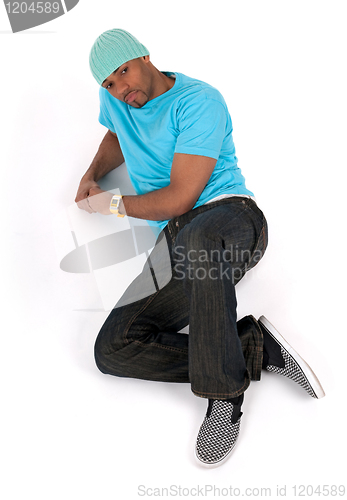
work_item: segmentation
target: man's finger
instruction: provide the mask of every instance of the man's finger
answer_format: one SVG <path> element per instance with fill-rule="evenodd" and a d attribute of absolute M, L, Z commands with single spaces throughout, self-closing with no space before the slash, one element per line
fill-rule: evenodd
<path fill-rule="evenodd" d="M 89 204 L 89 201 L 88 203 L 87 198 L 86 198 L 82 200 L 81 199 L 78 203 L 77 201 L 77 206 L 81 209 L 87 211 L 89 213 L 95 213 L 95 212 Z"/>
<path fill-rule="evenodd" d="M 94 201 L 92 196 L 91 196 L 86 200 L 88 204 L 90 210 L 93 210 L 91 211 L 95 213 L 99 210 L 94 209 L 93 206 Z"/>
<path fill-rule="evenodd" d="M 89 191 L 89 196 L 93 196 L 101 193 L 105 191 L 102 190 L 98 187 L 92 187 Z"/>
<path fill-rule="evenodd" d="M 98 211 L 94 210 L 94 209 L 91 205 L 89 197 L 87 198 L 86 199 L 86 200 L 88 207 L 91 211 L 91 213 L 95 213 Z"/>

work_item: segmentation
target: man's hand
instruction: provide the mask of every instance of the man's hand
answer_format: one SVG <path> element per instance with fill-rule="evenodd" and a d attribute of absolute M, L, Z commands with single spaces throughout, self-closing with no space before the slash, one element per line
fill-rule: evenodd
<path fill-rule="evenodd" d="M 93 180 L 82 178 L 78 190 L 75 200 L 79 208 L 84 210 L 89 213 L 93 213 L 96 211 L 91 208 L 88 198 L 92 194 L 89 192 L 93 189 L 99 189 L 100 191 L 100 186 Z"/>
<path fill-rule="evenodd" d="M 101 190 L 100 187 L 92 187 L 89 191 L 89 196 L 87 199 L 90 208 L 93 212 L 97 212 L 104 215 L 113 215 L 110 211 L 110 205 L 113 195 L 113 193 L 106 191 Z"/>

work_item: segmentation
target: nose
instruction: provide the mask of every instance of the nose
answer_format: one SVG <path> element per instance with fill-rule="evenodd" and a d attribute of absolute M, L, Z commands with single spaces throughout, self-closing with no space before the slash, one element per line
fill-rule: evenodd
<path fill-rule="evenodd" d="M 129 89 L 129 85 L 123 80 L 121 82 L 117 82 L 115 85 L 115 90 L 118 96 L 119 97 L 124 98 L 127 93 L 128 93 Z"/>

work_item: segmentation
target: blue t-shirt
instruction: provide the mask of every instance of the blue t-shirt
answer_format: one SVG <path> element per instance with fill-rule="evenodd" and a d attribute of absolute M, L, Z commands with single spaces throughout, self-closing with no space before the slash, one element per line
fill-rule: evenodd
<path fill-rule="evenodd" d="M 232 134 L 232 122 L 225 101 L 217 89 L 203 82 L 186 76 L 180 73 L 163 73 L 168 76 L 175 75 L 176 79 L 173 87 L 163 94 L 149 101 L 141 108 L 135 108 L 111 96 L 106 89 L 100 87 L 100 112 L 99 121 L 117 135 L 131 182 L 137 194 L 142 194 L 162 188 L 170 184 L 170 174 L 174 153 L 181 153 L 211 157 L 217 160 L 214 170 L 207 184 L 193 208 L 197 207 L 222 194 L 235 194 L 254 195 L 245 187 L 245 181 L 238 166 Z M 148 221 L 151 225 L 156 223 L 162 230 L 168 221 Z"/>

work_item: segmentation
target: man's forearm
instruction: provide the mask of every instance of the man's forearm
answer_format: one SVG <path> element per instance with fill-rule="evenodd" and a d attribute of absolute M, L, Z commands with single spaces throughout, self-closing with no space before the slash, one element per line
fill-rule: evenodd
<path fill-rule="evenodd" d="M 177 192 L 175 192 L 169 184 L 169 186 L 141 195 L 130 196 L 124 195 L 120 207 L 120 213 L 129 216 L 141 219 L 154 220 L 167 220 L 185 213 L 193 207 L 192 203 L 187 204 L 187 201 L 183 200 Z"/>
<path fill-rule="evenodd" d="M 124 162 L 124 158 L 121 150 L 117 136 L 108 131 L 105 136 L 100 145 L 98 151 L 93 160 L 90 166 L 84 175 L 84 178 L 92 180 L 96 182 L 109 172 L 116 168 Z"/>

